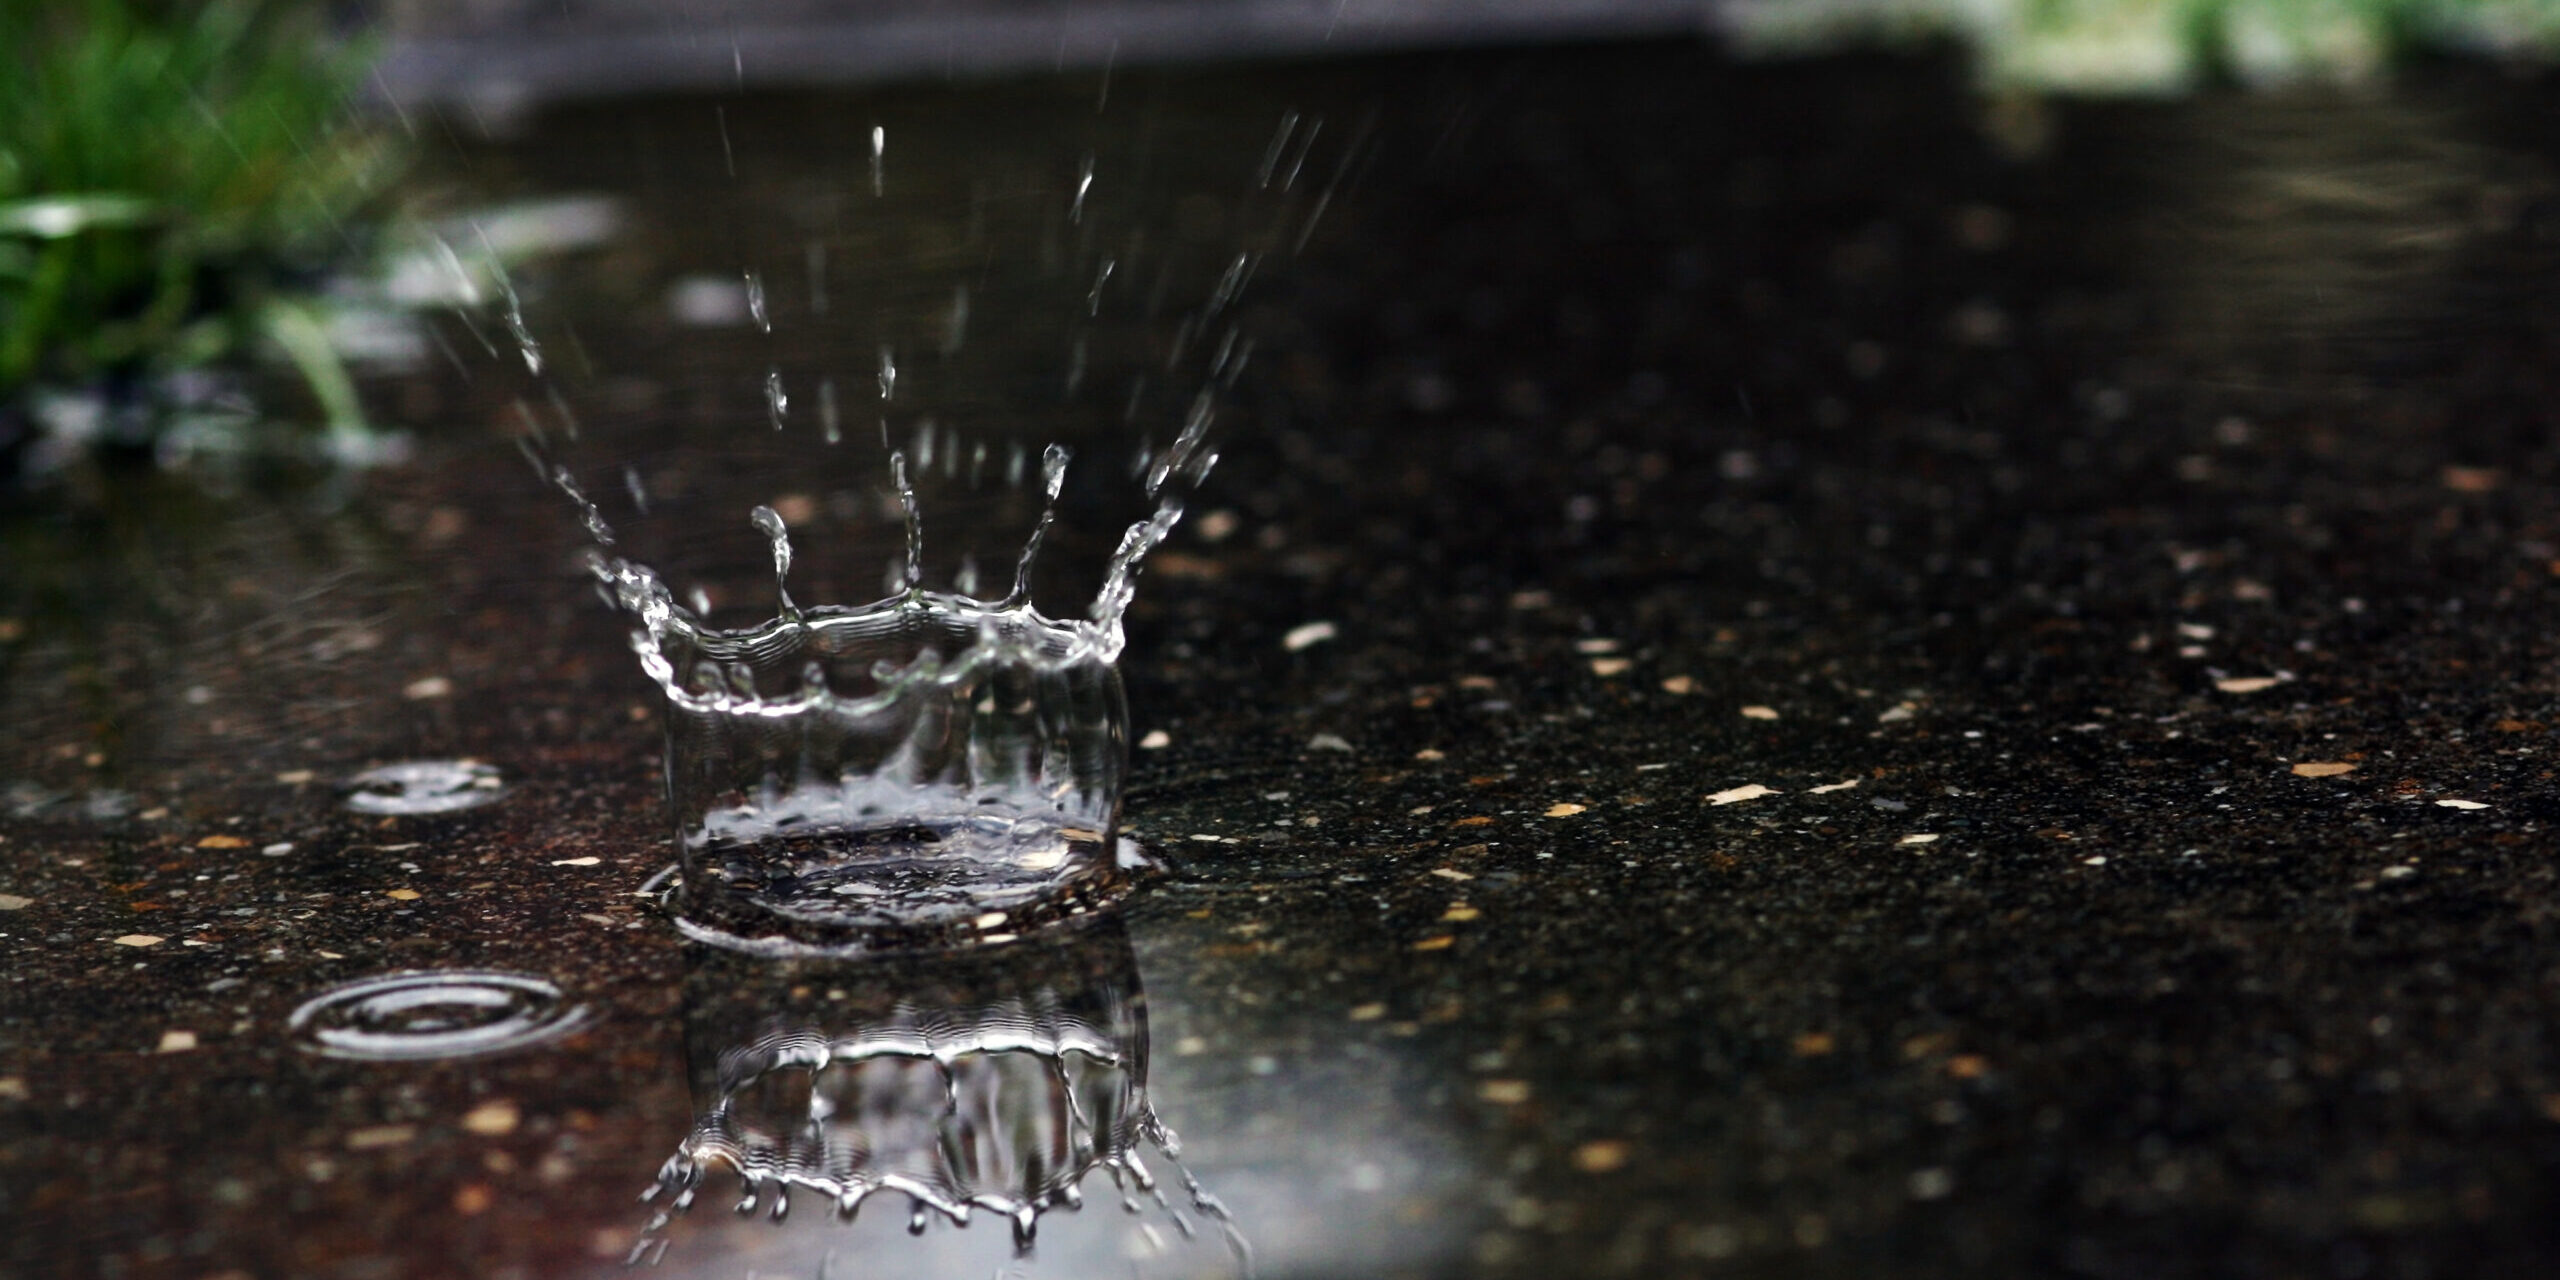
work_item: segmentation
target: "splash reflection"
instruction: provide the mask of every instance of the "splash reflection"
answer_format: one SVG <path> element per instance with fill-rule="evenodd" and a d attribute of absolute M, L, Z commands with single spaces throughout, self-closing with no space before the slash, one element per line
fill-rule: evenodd
<path fill-rule="evenodd" d="M 653 1209 L 630 1258 L 635 1262 L 685 1261 L 678 1223 L 700 1196 L 736 1190 L 736 1212 L 781 1222 L 794 1212 L 850 1225 L 868 1202 L 887 1192 L 904 1212 L 907 1231 L 923 1236 L 938 1220 L 962 1228 L 984 1214 L 1007 1221 L 1015 1260 L 1030 1261 L 1044 1214 L 1081 1208 L 1086 1179 L 1099 1169 L 1126 1216 L 1107 1265 L 1118 1275 L 1152 1257 L 1181 1258 L 1186 1273 L 1198 1270 L 1197 1248 L 1219 1241 L 1234 1272 L 1250 1273 L 1250 1250 L 1226 1208 L 1180 1164 L 1177 1136 L 1157 1118 L 1147 1090 L 1147 1011 L 1128 937 L 1115 916 L 996 949 L 857 962 L 824 959 L 762 960 L 710 947 L 691 948 L 686 986 L 688 1059 L 698 1119 L 644 1196 Z M 1056 1274 L 1082 1273 L 1097 1241 L 1080 1239 Z M 806 1243 L 833 1256 L 828 1238 Z"/>

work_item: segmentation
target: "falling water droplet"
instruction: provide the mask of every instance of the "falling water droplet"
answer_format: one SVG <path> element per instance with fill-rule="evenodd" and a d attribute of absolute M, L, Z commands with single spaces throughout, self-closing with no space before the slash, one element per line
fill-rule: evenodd
<path fill-rule="evenodd" d="M 821 378 L 819 389 L 819 412 L 823 438 L 827 444 L 838 444 L 841 439 L 840 423 L 834 382 L 832 377 Z"/>
<path fill-rule="evenodd" d="M 880 399 L 885 402 L 893 398 L 898 372 L 895 362 L 893 346 L 883 344 L 878 347 L 878 371 L 877 380 Z"/>
<path fill-rule="evenodd" d="M 765 381 L 765 395 L 771 427 L 780 432 L 784 427 L 790 401 L 778 368 L 771 368 Z"/>
<path fill-rule="evenodd" d="M 1098 314 L 1103 288 L 1112 275 L 1116 267 L 1116 259 L 1107 258 L 1101 263 L 1095 279 L 1088 293 L 1087 304 L 1089 317 Z"/>
<path fill-rule="evenodd" d="M 772 329 L 764 287 L 760 274 L 754 271 L 746 271 L 744 277 L 748 306 L 751 317 L 763 332 L 770 333 Z"/>
<path fill-rule="evenodd" d="M 1087 197 L 1094 181 L 1095 169 L 1095 157 L 1089 152 L 1084 158 L 1079 178 L 1069 212 L 1070 223 L 1081 223 Z"/>
<path fill-rule="evenodd" d="M 809 305 L 812 314 L 826 315 L 830 308 L 830 299 L 827 289 L 827 249 L 824 240 L 811 239 L 805 247 L 806 270 L 808 279 Z"/>
<path fill-rule="evenodd" d="M 885 128 L 875 123 L 870 132 L 870 171 L 873 193 L 877 198 L 883 194 L 884 176 Z"/>
<path fill-rule="evenodd" d="M 1295 109 L 1287 109 L 1283 112 L 1278 129 L 1268 148 L 1259 168 L 1256 184 L 1258 188 L 1269 188 L 1281 157 L 1300 117 Z"/>

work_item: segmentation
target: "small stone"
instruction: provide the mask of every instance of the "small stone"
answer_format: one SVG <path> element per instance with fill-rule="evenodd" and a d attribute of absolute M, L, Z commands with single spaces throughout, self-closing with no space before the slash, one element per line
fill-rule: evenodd
<path fill-rule="evenodd" d="M 2356 771 L 2357 765 L 2347 762 L 2305 762 L 2294 764 L 2290 771 L 2297 776 L 2308 778 L 2323 778 L 2339 776 Z"/>
<path fill-rule="evenodd" d="M 1387 1011 L 1388 1005 L 1378 1002 L 1373 1002 L 1356 1006 L 1348 1011 L 1347 1016 L 1350 1021 L 1373 1021 L 1382 1018 Z"/>
<path fill-rule="evenodd" d="M 2278 677 L 2235 677 L 2216 681 L 2216 689 L 2231 694 L 2247 694 L 2261 692 L 2282 682 Z"/>
<path fill-rule="evenodd" d="M 1612 1172 L 1624 1167 L 1629 1157 L 1630 1145 L 1622 1140 L 1600 1140 L 1580 1144 L 1571 1155 L 1572 1164 L 1578 1171 L 1588 1174 L 1598 1174 Z"/>
<path fill-rule="evenodd" d="M 422 895 L 417 891 L 410 889 L 403 888 L 387 891 L 386 896 L 402 901 L 413 901 L 419 899 Z"/>
<path fill-rule="evenodd" d="M 1576 642 L 1575 648 L 1578 653 L 1587 656 L 1606 655 L 1616 653 L 1620 646 L 1617 640 L 1606 638 L 1586 638 Z"/>
<path fill-rule="evenodd" d="M 554 860 L 549 865 L 556 866 L 583 867 L 600 865 L 602 859 L 596 856 L 584 856 L 582 857 Z"/>
<path fill-rule="evenodd" d="M 1807 1032 L 1794 1037 L 1791 1047 L 1795 1055 L 1801 1057 L 1827 1056 L 1836 1049 L 1836 1039 L 1828 1032 Z"/>
<path fill-rule="evenodd" d="M 1480 1082 L 1477 1088 L 1477 1096 L 1484 1101 L 1500 1105 L 1518 1105 L 1526 1103 L 1532 1096 L 1531 1086 L 1525 1081 L 1513 1079 L 1489 1079 Z"/>
<path fill-rule="evenodd" d="M 1880 713 L 1877 718 L 1877 723 L 1896 723 L 1910 721 L 1916 713 L 1916 706 L 1908 701 Z"/>
<path fill-rule="evenodd" d="M 29 897 L 11 894 L 0 893 L 0 911 L 14 912 L 30 906 L 35 900 Z"/>
<path fill-rule="evenodd" d="M 1166 730 L 1158 729 L 1149 732 L 1141 738 L 1137 745 L 1143 750 L 1159 750 L 1170 747 L 1172 740 Z"/>
<path fill-rule="evenodd" d="M 1338 735 L 1330 733 L 1318 733 L 1311 738 L 1308 745 L 1308 750 L 1350 752 L 1355 750 L 1348 741 Z"/>
<path fill-rule="evenodd" d="M 1861 779 L 1852 778 L 1840 782 L 1816 786 L 1808 790 L 1808 794 L 1829 794 L 1841 791 L 1853 789 L 1860 785 Z"/>
<path fill-rule="evenodd" d="M 263 847 L 260 851 L 263 857 L 282 857 L 288 855 L 294 851 L 295 845 L 290 841 L 272 843 Z"/>
<path fill-rule="evenodd" d="M 1284 649 L 1290 652 L 1298 652 L 1317 644 L 1336 639 L 1338 634 L 1337 626 L 1331 621 L 1318 621 L 1303 624 L 1290 630 L 1283 638 Z"/>
<path fill-rule="evenodd" d="M 439 699 L 449 696 L 453 689 L 452 680 L 443 676 L 430 676 L 411 682 L 403 687 L 403 696 L 410 700 L 426 700 Z"/>
<path fill-rule="evenodd" d="M 129 934 L 117 937 L 112 941 L 117 945 L 136 948 L 145 948 L 158 945 L 166 939 L 160 936 L 144 934 Z"/>
<path fill-rule="evenodd" d="M 486 1183 L 473 1182 L 464 1184 L 455 1190 L 452 1200 L 452 1207 L 458 1216 L 471 1217 L 484 1213 L 494 1204 L 495 1193 Z"/>
<path fill-rule="evenodd" d="M 360 1151 L 403 1145 L 412 1141 L 416 1134 L 416 1126 L 405 1124 L 389 1124 L 356 1129 L 347 1133 L 344 1144 L 349 1151 Z"/>
<path fill-rule="evenodd" d="M 298 769 L 281 772 L 275 775 L 275 781 L 281 784 L 292 785 L 302 785 L 311 782 L 315 776 L 314 771 L 309 769 Z"/>
<path fill-rule="evenodd" d="M 1438 762 L 1446 759 L 1446 752 L 1433 748 L 1426 748 L 1416 752 L 1413 758 L 1417 761 L 1424 762 Z"/>
<path fill-rule="evenodd" d="M 193 1051 L 199 1047 L 199 1039 L 194 1031 L 182 1029 L 170 1029 L 163 1032 L 155 1051 L 161 1054 L 173 1054 Z"/>
<path fill-rule="evenodd" d="M 1442 922 L 1468 922 L 1480 918 L 1481 914 L 1480 910 L 1463 903 L 1456 903 L 1448 907 L 1441 918 Z"/>
<path fill-rule="evenodd" d="M 1938 834 L 1934 833 L 1914 833 L 1905 835 L 1897 842 L 1901 845 L 1923 845 L 1935 842 L 1942 837 Z"/>
<path fill-rule="evenodd" d="M 236 849 L 249 847 L 250 841 L 241 837 L 224 834 L 217 834 L 204 837 L 197 842 L 195 847 L 202 849 Z"/>
<path fill-rule="evenodd" d="M 1436 951 L 1446 949 L 1453 945 L 1455 940 L 1452 935 L 1438 935 L 1415 942 L 1411 949 L 1415 951 Z"/>
<path fill-rule="evenodd" d="M 514 1131 L 522 1119 L 519 1105 L 510 1100 L 500 1099 L 481 1104 L 464 1115 L 460 1123 L 467 1132 L 488 1137 L 504 1136 Z"/>
<path fill-rule="evenodd" d="M 1569 802 L 1559 802 L 1546 809 L 1544 816 L 1552 818 L 1567 817 L 1585 812 L 1587 807 L 1583 805 Z"/>
<path fill-rule="evenodd" d="M 2459 493 L 2486 493 L 2500 488 L 2504 482 L 2504 474 L 2496 468 L 2449 465 L 2441 470 L 2441 479 L 2445 488 Z"/>
<path fill-rule="evenodd" d="M 1439 867 L 1431 870 L 1431 875 L 1457 882 L 1467 882 L 1476 878 L 1469 873 L 1448 867 Z"/>
<path fill-rule="evenodd" d="M 1779 712 L 1774 708 L 1763 705 L 1749 705 L 1741 708 L 1740 713 L 1744 718 L 1765 721 L 1774 721 L 1780 718 Z"/>
<path fill-rule="evenodd" d="M 1753 783 L 1710 794 L 1704 798 L 1712 805 L 1723 806 L 1743 802 L 1774 794 L 1781 794 L 1773 788 Z"/>
<path fill-rule="evenodd" d="M 1907 1191 L 1912 1199 L 1918 1201 L 1932 1201 L 1945 1198 L 1954 1191 L 1955 1181 L 1952 1171 L 1942 1167 L 1931 1167 L 1914 1171 L 1907 1179 Z"/>
<path fill-rule="evenodd" d="M 2435 801 L 2436 806 L 2464 810 L 2477 810 L 2489 808 L 2487 804 L 2471 800 L 2447 798 Z M 0 907 L 5 907 L 5 902 L 0 902 Z"/>
<path fill-rule="evenodd" d="M 1696 683 L 1692 677 L 1685 675 L 1675 675 L 1661 680 L 1660 687 L 1666 692 L 1675 695 L 1684 696 L 1695 693 Z"/>
<path fill-rule="evenodd" d="M 1632 660 L 1621 657 L 1601 657 L 1592 659 L 1589 664 L 1594 675 L 1603 678 L 1612 678 L 1623 674 L 1631 668 Z"/>
<path fill-rule="evenodd" d="M 0 1101 L 23 1101 L 30 1098 L 31 1094 L 23 1078 L 14 1076 L 0 1077 Z"/>

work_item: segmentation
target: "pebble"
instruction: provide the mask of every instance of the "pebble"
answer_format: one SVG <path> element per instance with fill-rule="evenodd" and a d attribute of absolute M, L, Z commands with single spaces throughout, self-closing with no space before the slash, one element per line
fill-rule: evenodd
<path fill-rule="evenodd" d="M 1567 802 L 1561 802 L 1551 805 L 1545 812 L 1545 816 L 1552 818 L 1572 816 L 1586 811 L 1586 806 L 1579 804 Z"/>
<path fill-rule="evenodd" d="M 1308 745 L 1308 750 L 1350 752 L 1354 749 L 1348 741 L 1338 735 L 1330 733 L 1318 733 L 1311 738 Z"/>
<path fill-rule="evenodd" d="M 1351 1008 L 1347 1014 L 1348 1019 L 1354 1021 L 1373 1021 L 1382 1018 L 1387 1011 L 1387 1005 L 1383 1003 L 1367 1003 Z"/>
<path fill-rule="evenodd" d="M 1902 845 L 1922 845 L 1937 841 L 1941 837 L 1935 833 L 1914 833 L 1902 836 L 1898 843 Z"/>
<path fill-rule="evenodd" d="M 2487 804 L 2480 802 L 2462 799 L 2454 799 L 2448 798 L 2435 801 L 2436 806 L 2464 810 L 2478 810 L 2488 808 Z M 5 907 L 5 902 L 0 902 L 0 907 Z"/>
<path fill-rule="evenodd" d="M 1756 720 L 1774 721 L 1780 718 L 1779 712 L 1774 708 L 1763 705 L 1749 705 L 1741 708 L 1740 713 L 1744 718 Z"/>
<path fill-rule="evenodd" d="M 602 858 L 594 856 L 587 856 L 567 859 L 553 860 L 549 865 L 556 866 L 583 867 L 600 865 Z"/>
<path fill-rule="evenodd" d="M 1168 732 L 1158 729 L 1149 732 L 1141 738 L 1137 745 L 1144 750 L 1160 750 L 1170 746 L 1172 740 Z"/>
<path fill-rule="evenodd" d="M 1779 793 L 1773 788 L 1753 783 L 1710 794 L 1704 798 L 1712 805 L 1721 806 L 1748 801 L 1765 796 Z"/>
<path fill-rule="evenodd" d="M 2308 778 L 2323 778 L 2339 776 L 2356 771 L 2357 765 L 2347 762 L 2305 762 L 2294 764 L 2290 771 L 2297 776 Z"/>
<path fill-rule="evenodd" d="M 145 948 L 158 945 L 166 939 L 160 936 L 143 934 L 129 934 L 117 937 L 112 941 L 117 945 L 138 948 Z"/>
<path fill-rule="evenodd" d="M 389 1124 L 356 1129 L 347 1133 L 344 1144 L 349 1151 L 360 1151 L 407 1144 L 415 1138 L 416 1126 L 404 1124 Z"/>
<path fill-rule="evenodd" d="M 33 904 L 34 899 L 19 895 L 0 893 L 0 911 L 19 911 Z"/>
<path fill-rule="evenodd" d="M 1300 625 L 1287 632 L 1283 639 L 1284 649 L 1290 652 L 1298 652 L 1319 643 L 1334 640 L 1338 634 L 1337 626 L 1331 621 L 1317 621 Z"/>
<path fill-rule="evenodd" d="M 1852 778 L 1836 783 L 1820 785 L 1809 789 L 1808 794 L 1828 794 L 1856 788 L 1861 780 L 1856 778 Z"/>
<path fill-rule="evenodd" d="M 1693 693 L 1696 687 L 1694 679 L 1686 675 L 1674 675 L 1661 681 L 1660 686 L 1665 692 L 1683 696 Z"/>
<path fill-rule="evenodd" d="M 217 834 L 204 837 L 196 842 L 195 847 L 202 849 L 235 849 L 248 847 L 251 842 L 241 837 L 224 834 Z"/>
<path fill-rule="evenodd" d="M 1589 666 L 1596 677 L 1609 678 L 1621 675 L 1631 668 L 1632 660 L 1621 657 L 1602 657 L 1591 659 Z"/>
<path fill-rule="evenodd" d="M 419 899 L 422 895 L 418 891 L 403 888 L 386 891 L 386 896 L 402 901 L 411 901 Z"/>
<path fill-rule="evenodd" d="M 193 1051 L 199 1047 L 199 1039 L 194 1031 L 182 1029 L 171 1029 L 163 1032 L 155 1052 L 162 1054 L 169 1054 Z"/>
<path fill-rule="evenodd" d="M 411 682 L 403 687 L 403 696 L 410 700 L 427 700 L 444 698 L 452 694 L 453 684 L 449 678 L 442 676 L 430 676 Z"/>
<path fill-rule="evenodd" d="M 2216 689 L 2231 694 L 2247 694 L 2259 692 L 2275 686 L 2281 682 L 2278 677 L 2263 676 L 2259 677 L 2239 677 L 2216 680 Z"/>
<path fill-rule="evenodd" d="M 494 1137 L 512 1133 L 520 1122 L 521 1114 L 518 1104 L 510 1100 L 499 1099 L 484 1103 L 465 1114 L 461 1122 L 463 1129 L 476 1135 Z"/>
<path fill-rule="evenodd" d="M 1533 1093 L 1528 1082 L 1514 1079 L 1489 1079 L 1480 1082 L 1477 1088 L 1477 1096 L 1484 1101 L 1501 1105 L 1518 1105 L 1528 1102 Z"/>
<path fill-rule="evenodd" d="M 1583 1143 L 1572 1152 L 1571 1162 L 1579 1172 L 1590 1174 L 1608 1173 L 1621 1169 L 1627 1162 L 1630 1149 L 1628 1142 L 1620 1140 L 1599 1140 Z"/>

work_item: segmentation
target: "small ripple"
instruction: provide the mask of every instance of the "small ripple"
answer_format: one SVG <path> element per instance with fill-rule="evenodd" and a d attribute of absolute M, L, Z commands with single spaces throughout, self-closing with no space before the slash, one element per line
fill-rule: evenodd
<path fill-rule="evenodd" d="M 537 976 L 494 971 L 415 971 L 378 976 L 337 986 L 306 1001 L 289 1016 L 288 1027 L 305 1051 L 328 1057 L 372 1061 L 437 1059 L 485 1055 L 541 1043 L 573 1032 L 592 1020 L 589 1006 L 571 1003 L 558 986 Z"/>
<path fill-rule="evenodd" d="M 398 762 L 361 772 L 350 779 L 346 807 L 357 812 L 382 815 L 422 815 L 457 811 L 489 804 L 504 795 L 504 782 L 497 767 L 471 760 Z"/>

